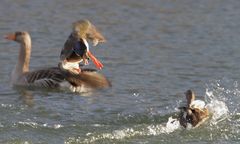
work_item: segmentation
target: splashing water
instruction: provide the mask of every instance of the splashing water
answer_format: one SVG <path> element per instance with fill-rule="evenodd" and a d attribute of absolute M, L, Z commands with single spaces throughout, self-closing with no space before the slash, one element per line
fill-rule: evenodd
<path fill-rule="evenodd" d="M 212 109 L 214 113 L 218 113 L 220 116 L 221 112 L 223 116 L 228 116 L 226 115 L 232 116 L 236 115 L 239 113 L 240 109 L 240 102 L 239 104 L 240 98 L 240 92 L 238 84 L 238 82 L 236 81 L 229 80 L 225 78 L 225 79 L 215 81 L 207 85 L 206 93 L 205 97 L 206 101 L 212 105 L 210 105 L 211 111 Z M 217 117 L 218 116 L 217 114 L 213 115 L 213 116 Z"/>
<path fill-rule="evenodd" d="M 239 108 L 240 104 L 238 102 L 240 99 L 240 92 L 238 89 L 238 82 L 231 82 L 223 80 L 219 81 L 210 82 L 206 89 L 205 96 L 206 107 L 208 108 L 211 115 L 209 119 L 206 122 L 207 127 L 205 126 L 198 128 L 205 130 L 209 135 L 209 141 L 215 138 L 219 139 L 224 139 L 226 140 L 231 138 L 238 139 L 238 135 L 235 135 L 240 132 L 238 128 L 240 127 Z M 140 136 L 155 136 L 163 134 L 169 134 L 174 132 L 182 128 L 178 119 L 172 118 L 173 115 L 168 118 L 167 123 L 155 124 L 141 124 L 130 127 L 121 128 L 110 132 L 100 133 L 101 134 L 93 133 L 89 133 L 85 135 L 88 136 L 84 138 L 76 137 L 71 137 L 65 142 L 68 143 L 74 142 L 89 143 L 94 143 L 98 141 L 107 140 L 122 140 Z"/>
<path fill-rule="evenodd" d="M 210 123 L 214 125 L 215 125 L 220 122 L 227 118 L 229 114 L 229 111 L 227 106 L 225 102 L 223 101 L 218 100 L 213 94 L 212 92 L 207 89 L 206 90 L 206 97 L 210 99 L 210 102 L 205 106 L 207 107 L 209 111 L 212 116 L 210 120 Z"/>
<path fill-rule="evenodd" d="M 166 131 L 165 129 L 166 133 L 170 133 L 180 128 L 180 122 L 178 120 L 171 117 L 170 116 L 166 125 Z"/>
<path fill-rule="evenodd" d="M 104 133 L 97 135 L 95 135 L 91 133 L 90 134 L 88 133 L 89 138 L 83 140 L 79 137 L 80 138 L 69 138 L 67 142 L 67 143 L 71 143 L 73 141 L 77 142 L 76 141 L 84 143 L 92 143 L 97 141 L 106 139 L 113 140 L 120 140 L 133 137 L 136 136 L 154 136 L 166 133 L 166 134 L 170 133 L 174 131 L 180 127 L 180 125 L 179 121 L 170 117 L 165 127 L 163 124 L 154 125 L 142 126 L 140 125 L 133 128 L 124 128 L 119 130 L 115 130 L 109 133 Z"/>
<path fill-rule="evenodd" d="M 211 126 L 216 125 L 220 122 L 224 121 L 226 119 L 231 120 L 232 119 L 228 119 L 231 115 L 238 115 L 239 113 L 237 109 L 239 108 L 238 103 L 234 102 L 233 102 L 235 98 L 240 96 L 240 92 L 238 89 L 238 83 L 233 81 L 231 85 L 229 80 L 222 80 L 223 85 L 219 80 L 213 82 L 208 85 L 207 86 L 205 96 L 206 106 L 207 107 L 211 116 L 209 120 Z M 170 116 L 166 125 L 166 133 L 170 133 L 180 128 L 181 127 L 179 121 L 176 119 L 171 118 Z M 228 106 L 231 106 L 233 111 L 231 113 L 229 110 Z M 202 104 L 205 101 L 197 100 L 196 101 Z M 224 86 L 226 85 L 229 87 Z M 228 96 L 232 95 L 231 96 L 231 97 Z"/>

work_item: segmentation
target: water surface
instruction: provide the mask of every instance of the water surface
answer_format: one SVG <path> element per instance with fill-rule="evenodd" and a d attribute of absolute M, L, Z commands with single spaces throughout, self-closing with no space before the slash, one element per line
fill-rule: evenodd
<path fill-rule="evenodd" d="M 240 67 L 239 63 L 240 55 L 240 21 L 239 17 L 240 9 L 240 1 L 236 0 L 225 1 L 221 0 L 203 0 L 199 1 L 189 0 L 178 1 L 172 0 L 168 1 L 142 0 L 119 0 L 115 1 L 107 0 L 92 0 L 84 1 L 72 0 L 68 1 L 62 0 L 17 0 L 2 0 L 0 7 L 0 35 L 19 30 L 25 30 L 31 33 L 33 47 L 31 61 L 31 69 L 49 66 L 54 66 L 58 63 L 60 51 L 71 30 L 71 23 L 77 20 L 86 18 L 93 22 L 103 33 L 107 39 L 107 43 L 91 48 L 94 54 L 102 61 L 105 66 L 101 72 L 111 80 L 113 85 L 111 89 L 97 91 L 92 93 L 82 94 L 38 90 L 34 91 L 27 91 L 20 89 L 15 89 L 9 86 L 9 75 L 15 64 L 18 53 L 19 44 L 0 39 L 0 128 L 0 143 L 116 143 L 239 143 L 240 139 L 239 129 L 240 123 L 239 115 L 240 111 L 238 102 L 240 98 L 239 87 Z M 214 124 L 212 120 L 199 128 L 191 130 L 178 129 L 171 132 L 166 131 L 166 124 L 169 117 L 176 114 L 176 108 L 184 102 L 184 92 L 188 89 L 193 89 L 197 94 L 199 99 L 213 98 L 223 102 L 228 108 L 228 117 Z"/>

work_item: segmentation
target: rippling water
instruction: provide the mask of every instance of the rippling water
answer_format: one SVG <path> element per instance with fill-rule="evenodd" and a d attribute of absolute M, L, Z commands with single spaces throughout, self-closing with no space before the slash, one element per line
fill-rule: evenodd
<path fill-rule="evenodd" d="M 225 1 L 221 0 L 203 0 L 199 1 L 189 0 L 178 1 L 172 0 L 168 1 L 142 0 L 118 0 L 114 1 L 106 0 L 91 0 L 85 1 L 71 0 L 67 1 L 63 0 L 2 0 L 0 7 L 0 35 L 19 30 L 29 31 L 32 37 L 33 45 L 31 64 L 32 69 L 49 66 L 55 66 L 59 59 L 59 54 L 62 47 L 71 30 L 71 23 L 77 20 L 86 18 L 93 22 L 103 33 L 107 39 L 107 43 L 91 49 L 105 65 L 103 72 L 112 81 L 113 87 L 110 89 L 81 94 L 56 92 L 52 91 L 28 91 L 13 88 L 9 86 L 9 74 L 15 65 L 19 44 L 0 39 L 0 116 L 0 143 L 65 143 L 69 144 L 78 143 L 194 143 L 240 143 L 240 111 L 239 107 L 240 95 L 239 87 L 240 69 L 239 61 L 240 57 L 240 1 L 236 0 Z M 204 125 L 196 129 L 186 130 L 180 128 L 172 130 L 166 125 L 169 117 L 176 115 L 176 108 L 184 102 L 184 92 L 188 89 L 195 90 L 199 99 L 204 99 L 213 105 L 217 115 Z"/>

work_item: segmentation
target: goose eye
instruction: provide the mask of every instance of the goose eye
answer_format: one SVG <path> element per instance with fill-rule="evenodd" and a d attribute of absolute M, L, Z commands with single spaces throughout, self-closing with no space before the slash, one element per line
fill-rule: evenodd
<path fill-rule="evenodd" d="M 24 35 L 24 33 L 19 31 L 18 31 L 15 33 L 16 37 Z"/>
<path fill-rule="evenodd" d="M 15 36 L 22 35 L 22 32 L 17 31 L 15 34 L 17 35 Z"/>

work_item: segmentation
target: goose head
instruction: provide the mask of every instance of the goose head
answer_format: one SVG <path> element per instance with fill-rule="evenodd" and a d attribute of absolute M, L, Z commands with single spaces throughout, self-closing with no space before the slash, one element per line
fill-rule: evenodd
<path fill-rule="evenodd" d="M 30 38 L 30 36 L 28 32 L 24 31 L 18 31 L 14 33 L 10 33 L 5 36 L 5 39 L 10 40 L 17 42 L 21 44 L 21 43 L 25 43 L 27 40 L 28 42 L 31 41 Z"/>

